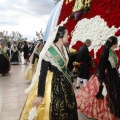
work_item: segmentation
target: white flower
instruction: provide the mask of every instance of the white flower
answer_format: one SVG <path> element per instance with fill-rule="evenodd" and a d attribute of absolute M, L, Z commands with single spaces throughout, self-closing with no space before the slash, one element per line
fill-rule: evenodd
<path fill-rule="evenodd" d="M 97 52 L 98 48 L 106 42 L 104 41 L 108 39 L 107 38 L 115 34 L 115 32 L 117 32 L 119 28 L 115 28 L 114 24 L 110 29 L 107 25 L 107 22 L 99 16 L 96 16 L 90 19 L 85 18 L 79 21 L 78 22 L 75 27 L 73 31 L 71 33 L 72 37 L 70 45 L 69 49 L 70 48 L 79 40 L 83 42 L 85 42 L 86 39 L 90 39 L 92 42 L 92 43 L 89 49 L 90 49 L 90 50 L 94 48 L 94 51 Z M 118 42 L 120 39 L 120 37 L 118 37 Z"/>

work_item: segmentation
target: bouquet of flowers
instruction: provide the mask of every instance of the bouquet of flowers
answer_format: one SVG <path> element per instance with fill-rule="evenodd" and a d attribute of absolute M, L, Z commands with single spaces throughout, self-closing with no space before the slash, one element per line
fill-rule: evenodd
<path fill-rule="evenodd" d="M 78 70 L 80 65 L 81 64 L 77 62 L 73 62 L 73 67 L 74 65 L 73 72 L 74 77 L 77 77 Z"/>
<path fill-rule="evenodd" d="M 77 51 L 75 49 L 71 48 L 70 51 L 70 53 L 75 53 Z"/>

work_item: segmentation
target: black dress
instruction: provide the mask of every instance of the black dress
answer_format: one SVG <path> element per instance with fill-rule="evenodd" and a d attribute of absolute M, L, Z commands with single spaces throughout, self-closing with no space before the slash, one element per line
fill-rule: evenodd
<path fill-rule="evenodd" d="M 12 56 L 10 62 L 16 64 L 20 63 L 19 62 L 18 54 L 19 56 L 18 50 L 16 51 L 12 51 Z"/>
<path fill-rule="evenodd" d="M 48 70 L 52 72 L 53 72 L 52 85 L 51 92 L 51 96 L 50 113 L 50 120 L 78 120 L 77 109 L 76 101 L 74 91 L 71 84 L 59 69 L 51 64 L 50 62 L 43 60 L 42 59 L 42 64 L 40 74 L 38 86 L 38 96 L 40 96 L 44 97 L 45 86 L 45 82 L 47 73 Z"/>
<path fill-rule="evenodd" d="M 7 52 L 3 54 L 0 52 L 1 53 L 0 56 L 0 74 L 4 75 L 4 74 L 8 73 L 10 69 L 10 65 L 8 57 L 10 54 L 9 55 L 9 50 L 7 50 Z M 4 56 L 4 54 L 5 54 L 5 55 Z"/>

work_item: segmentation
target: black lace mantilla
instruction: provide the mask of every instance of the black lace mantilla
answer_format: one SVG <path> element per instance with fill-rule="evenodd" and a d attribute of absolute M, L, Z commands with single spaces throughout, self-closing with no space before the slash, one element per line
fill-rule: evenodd
<path fill-rule="evenodd" d="M 48 70 L 52 71 L 54 73 L 53 76 L 52 82 L 51 95 L 50 112 L 50 120 L 78 120 L 77 109 L 76 101 L 74 91 L 71 85 L 71 84 L 63 74 L 63 73 L 58 70 L 55 66 L 51 65 L 51 63 L 44 60 L 42 60 L 41 68 L 38 87 L 38 96 L 42 96 L 43 98 L 45 89 L 45 84 L 47 73 Z"/>

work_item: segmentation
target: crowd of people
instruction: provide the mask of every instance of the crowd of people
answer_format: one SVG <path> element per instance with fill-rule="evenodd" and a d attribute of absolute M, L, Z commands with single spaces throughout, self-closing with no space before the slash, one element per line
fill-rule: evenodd
<path fill-rule="evenodd" d="M 78 111 L 84 113 L 87 117 L 92 118 L 99 120 L 120 120 L 120 82 L 118 70 L 119 65 L 119 61 L 117 56 L 115 52 L 115 48 L 117 48 L 118 44 L 118 38 L 114 36 L 110 36 L 106 41 L 98 64 L 95 72 L 90 78 L 89 73 L 89 67 L 92 60 L 89 54 L 89 50 L 88 48 L 92 43 L 90 39 L 86 40 L 83 46 L 81 46 L 78 52 L 74 54 L 73 58 L 70 57 L 69 51 L 67 47 L 69 36 L 68 30 L 63 26 L 57 26 L 51 34 L 44 46 L 40 41 L 37 45 L 32 44 L 28 44 L 25 40 L 24 45 L 18 44 L 14 41 L 10 50 L 6 47 L 4 42 L 1 42 L 0 49 L 0 74 L 4 75 L 9 72 L 10 68 L 10 64 L 18 64 L 21 62 L 21 58 L 20 54 L 23 50 L 24 62 L 25 65 L 30 61 L 25 73 L 25 79 L 32 81 L 28 91 L 29 93 L 22 110 L 20 115 L 19 120 L 34 120 L 32 119 L 39 120 L 78 120 Z M 77 61 L 80 65 L 78 71 L 77 82 L 75 86 L 74 81 L 70 74 L 72 70 L 70 65 L 73 61 Z M 80 82 L 83 83 L 83 87 L 81 88 L 79 93 L 75 96 L 75 89 L 80 89 Z"/>
<path fill-rule="evenodd" d="M 10 64 L 9 60 L 10 54 L 9 49 L 6 47 L 4 42 L 1 42 L 0 49 L 0 74 L 4 75 L 10 71 Z"/>
<path fill-rule="evenodd" d="M 10 71 L 11 65 L 15 65 L 22 64 L 22 54 L 24 59 L 23 61 L 25 66 L 26 64 L 27 66 L 27 62 L 29 65 L 30 59 L 30 57 L 32 54 L 36 45 L 37 44 L 31 43 L 33 42 L 28 42 L 24 41 L 24 43 L 18 43 L 15 41 L 14 41 L 10 43 L 9 44 L 4 41 L 5 40 L 0 40 L 0 74 L 2 74 L 2 76 L 3 76 Z"/>

